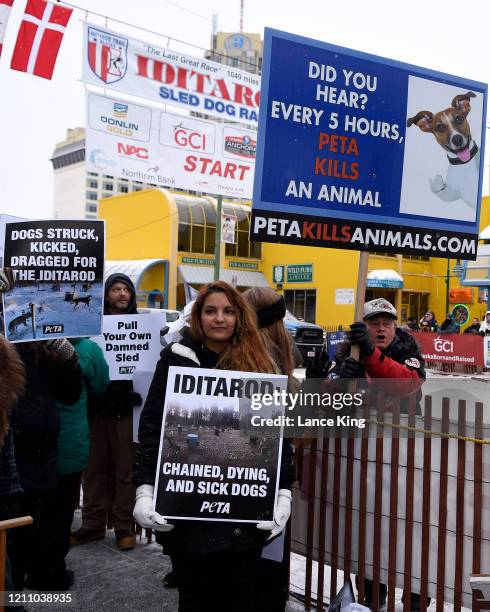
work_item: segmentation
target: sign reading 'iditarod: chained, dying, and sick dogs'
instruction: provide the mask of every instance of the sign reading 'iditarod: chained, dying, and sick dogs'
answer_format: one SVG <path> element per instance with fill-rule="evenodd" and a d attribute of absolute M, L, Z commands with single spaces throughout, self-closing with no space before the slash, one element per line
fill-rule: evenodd
<path fill-rule="evenodd" d="M 243 372 L 170 367 L 168 379 L 155 490 L 155 510 L 167 518 L 251 522 L 272 520 L 277 488 L 282 445 L 281 427 L 264 429 L 258 432 L 250 428 L 252 414 L 251 397 L 286 389 L 287 377 Z M 284 406 L 262 407 L 261 416 L 270 417 L 283 415 Z"/>

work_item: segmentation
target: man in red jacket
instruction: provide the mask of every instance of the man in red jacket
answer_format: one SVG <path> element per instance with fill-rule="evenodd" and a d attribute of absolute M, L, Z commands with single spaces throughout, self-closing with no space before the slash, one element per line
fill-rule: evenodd
<path fill-rule="evenodd" d="M 363 322 L 353 323 L 347 337 L 347 341 L 338 346 L 335 367 L 328 376 L 331 380 L 337 378 L 384 379 L 382 390 L 396 397 L 402 398 L 401 407 L 402 412 L 408 402 L 408 396 L 414 396 L 420 401 L 422 384 L 425 380 L 424 360 L 412 335 L 396 326 L 397 312 L 393 305 L 382 297 L 365 303 L 364 308 Z M 371 580 L 365 579 L 364 589 L 365 595 L 363 604 L 372 608 L 373 584 Z M 410 593 L 410 611 L 420 611 L 420 596 L 415 593 Z M 379 584 L 379 600 L 380 606 L 385 604 L 387 597 L 387 585 Z M 358 345 L 360 353 L 359 362 L 348 355 L 353 345 Z"/>

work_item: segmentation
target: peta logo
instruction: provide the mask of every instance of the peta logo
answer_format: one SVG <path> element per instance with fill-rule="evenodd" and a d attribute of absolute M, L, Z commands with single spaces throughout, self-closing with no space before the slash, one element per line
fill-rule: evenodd
<path fill-rule="evenodd" d="M 140 147 L 129 144 L 118 142 L 117 145 L 117 149 L 118 155 L 145 160 L 149 160 L 149 153 L 148 149 L 144 147 Z"/>
<path fill-rule="evenodd" d="M 64 329 L 64 325 L 60 324 L 53 324 L 49 325 L 43 325 L 43 334 L 47 335 L 52 334 L 54 334 L 63 333 Z"/>
<path fill-rule="evenodd" d="M 119 374 L 133 374 L 135 370 L 135 366 L 120 366 L 119 369 Z"/>
<path fill-rule="evenodd" d="M 434 340 L 434 349 L 439 352 L 452 353 L 453 351 L 453 342 L 448 340 L 443 339 L 439 337 L 435 339 Z"/>

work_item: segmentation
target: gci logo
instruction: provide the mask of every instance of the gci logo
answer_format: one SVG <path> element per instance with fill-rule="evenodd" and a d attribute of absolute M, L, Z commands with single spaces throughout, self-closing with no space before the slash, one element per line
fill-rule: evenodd
<path fill-rule="evenodd" d="M 188 129 L 182 126 L 178 126 L 174 131 L 174 142 L 180 147 L 189 148 L 194 150 L 205 151 L 206 149 L 206 134 L 200 132 L 196 130 Z"/>
<path fill-rule="evenodd" d="M 453 351 L 453 342 L 448 340 L 443 339 L 439 337 L 435 339 L 434 340 L 434 346 L 435 350 L 439 352 L 452 353 Z"/>

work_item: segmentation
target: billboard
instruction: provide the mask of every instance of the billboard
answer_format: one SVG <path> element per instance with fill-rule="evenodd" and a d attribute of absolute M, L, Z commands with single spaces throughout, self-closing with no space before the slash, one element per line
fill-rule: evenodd
<path fill-rule="evenodd" d="M 105 28 L 85 22 L 82 73 L 82 80 L 86 83 L 107 89 L 149 99 L 155 102 L 174 105 L 204 114 L 256 126 L 260 99 L 260 76 L 202 58 L 197 58 L 120 34 Z"/>
<path fill-rule="evenodd" d="M 444 257 L 458 255 L 470 260 L 476 257 L 482 180 L 487 86 L 481 83 L 421 68 L 273 30 L 266 28 L 257 155 L 251 240 Z"/>
<path fill-rule="evenodd" d="M 154 183 L 161 187 L 170 187 L 241 198 L 251 198 L 256 150 L 256 132 L 233 124 L 224 124 L 184 115 L 177 115 L 135 103 L 88 93 L 87 97 L 86 158 L 87 170 L 101 174 L 108 174 L 126 179 Z"/>

